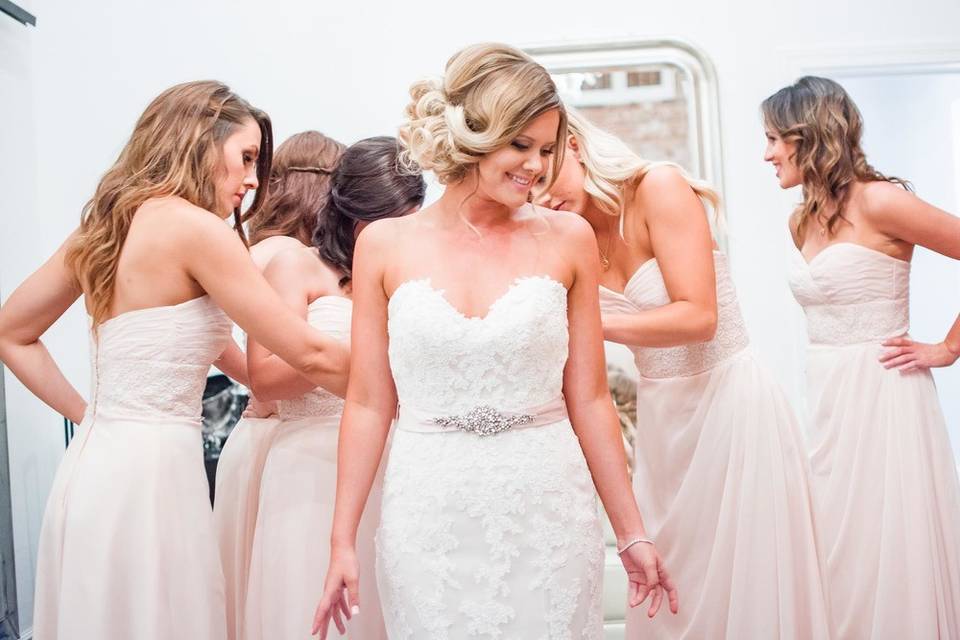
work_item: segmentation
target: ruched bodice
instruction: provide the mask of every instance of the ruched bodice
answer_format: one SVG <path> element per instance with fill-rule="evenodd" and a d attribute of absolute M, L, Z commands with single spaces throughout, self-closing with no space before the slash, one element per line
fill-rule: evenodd
<path fill-rule="evenodd" d="M 798 251 L 790 275 L 790 283 L 794 296 L 803 307 L 806 315 L 810 342 L 814 344 L 841 345 L 874 342 L 907 333 L 909 326 L 909 285 L 910 263 L 855 243 L 842 242 L 827 246 L 808 264 Z"/>
<path fill-rule="evenodd" d="M 428 279 L 406 281 L 396 289 L 389 302 L 389 358 L 401 406 L 450 413 L 485 404 L 503 410 L 521 409 L 541 405 L 561 395 L 563 372 L 568 352 L 568 335 L 565 286 L 549 277 L 534 276 L 517 278 L 504 294 L 497 299 L 484 317 L 466 317 L 450 304 L 442 291 L 432 287 Z"/>
<path fill-rule="evenodd" d="M 112 416 L 129 416 L 174 417 L 200 420 L 201 402 L 209 366 L 223 352 L 230 338 L 231 322 L 207 295 L 177 305 L 148 308 L 124 313 L 101 324 L 96 333 L 91 333 L 92 373 L 92 390 L 90 412 Z"/>
<path fill-rule="evenodd" d="M 715 269 L 717 284 L 717 297 L 718 319 L 715 338 L 707 342 L 664 348 L 640 347 L 631 346 L 640 375 L 650 378 L 662 378 L 694 375 L 710 369 L 745 348 L 749 342 L 730 274 L 726 256 L 719 252 L 714 252 Z M 623 294 L 601 287 L 600 294 L 601 307 L 604 313 L 633 313 L 663 306 L 671 302 L 658 264 L 655 258 L 642 264 L 627 283 Z"/>
<path fill-rule="evenodd" d="M 350 338 L 350 329 L 352 310 L 352 303 L 350 299 L 339 296 L 324 296 L 313 301 L 308 308 L 308 321 L 311 325 L 338 340 L 348 342 Z M 281 418 L 288 419 L 303 417 L 339 416 L 343 410 L 344 400 L 319 387 L 297 398 L 280 401 L 279 406 L 279 414 Z"/>

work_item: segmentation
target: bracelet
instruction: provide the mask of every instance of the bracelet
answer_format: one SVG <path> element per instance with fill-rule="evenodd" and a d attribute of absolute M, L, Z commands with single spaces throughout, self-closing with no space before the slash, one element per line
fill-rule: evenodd
<path fill-rule="evenodd" d="M 638 537 L 633 539 L 628 542 L 621 548 L 617 548 L 617 555 L 620 556 L 627 550 L 631 547 L 637 544 L 642 543 L 649 544 L 652 546 L 655 544 L 653 540 L 648 538 Z"/>

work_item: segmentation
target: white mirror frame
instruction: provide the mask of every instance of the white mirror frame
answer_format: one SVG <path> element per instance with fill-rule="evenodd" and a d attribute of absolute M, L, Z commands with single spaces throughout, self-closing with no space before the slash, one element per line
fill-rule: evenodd
<path fill-rule="evenodd" d="M 696 165 L 688 168 L 695 175 L 709 182 L 723 197 L 724 189 L 722 148 L 720 125 L 719 90 L 715 68 L 704 52 L 690 42 L 677 38 L 574 41 L 562 44 L 532 45 L 521 47 L 552 73 L 566 73 L 606 67 L 673 65 L 687 73 L 693 83 L 692 102 L 690 111 L 690 129 L 697 137 L 693 158 Z"/>

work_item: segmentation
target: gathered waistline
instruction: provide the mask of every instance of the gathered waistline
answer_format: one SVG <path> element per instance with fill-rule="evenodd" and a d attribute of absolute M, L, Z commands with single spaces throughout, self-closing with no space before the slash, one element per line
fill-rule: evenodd
<path fill-rule="evenodd" d="M 458 414 L 447 414 L 401 405 L 396 429 L 420 433 L 443 433 L 453 431 L 463 431 L 473 433 L 481 437 L 488 436 L 514 429 L 539 427 L 559 422 L 568 418 L 565 401 L 562 395 L 546 403 L 526 409 L 502 411 L 488 405 L 479 405 Z"/>
<path fill-rule="evenodd" d="M 186 426 L 199 429 L 203 426 L 201 416 L 192 417 L 172 414 L 159 414 L 146 411 L 142 414 L 106 411 L 100 408 L 85 413 L 82 424 L 88 425 L 92 423 L 113 422 L 128 422 L 175 426 Z"/>
<path fill-rule="evenodd" d="M 326 428 L 331 427 L 338 428 L 342 417 L 342 413 L 332 415 L 277 415 L 276 419 L 285 424 L 298 424 L 300 423 L 313 424 Z"/>
<path fill-rule="evenodd" d="M 823 351 L 841 349 L 866 348 L 868 347 L 885 348 L 882 344 L 885 340 L 891 339 L 897 337 L 907 337 L 905 336 L 892 336 L 884 338 L 877 338 L 861 341 L 846 343 L 809 342 L 807 346 L 808 350 L 815 351 Z"/>
<path fill-rule="evenodd" d="M 741 345 L 709 360 L 692 365 L 683 366 L 675 365 L 671 368 L 643 366 L 647 364 L 639 358 L 635 359 L 640 379 L 654 381 L 677 379 L 692 378 L 713 372 L 751 353 L 749 342 L 745 342 Z M 670 347 L 666 349 L 673 349 L 676 347 Z"/>

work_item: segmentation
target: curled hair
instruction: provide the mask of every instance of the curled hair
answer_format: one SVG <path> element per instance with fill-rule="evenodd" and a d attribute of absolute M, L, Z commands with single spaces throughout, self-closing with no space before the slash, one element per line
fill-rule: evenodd
<path fill-rule="evenodd" d="M 66 264 L 74 270 L 87 299 L 95 326 L 106 319 L 113 299 L 119 257 L 136 211 L 147 199 L 177 196 L 201 208 L 216 212 L 218 176 L 223 167 L 222 144 L 241 124 L 253 119 L 261 130 L 261 144 L 256 170 L 259 183 L 250 211 L 256 214 L 265 199 L 272 158 L 272 131 L 269 117 L 243 100 L 222 83 L 214 81 L 198 81 L 177 85 L 166 90 L 150 103 L 135 125 L 131 136 L 113 165 L 101 179 L 93 196 L 84 206 L 79 229 L 66 253 Z M 238 207 L 233 213 L 237 232 L 246 244 Z"/>
<path fill-rule="evenodd" d="M 795 212 L 796 233 L 803 239 L 808 224 L 812 221 L 825 222 L 828 233 L 834 235 L 850 196 L 850 186 L 856 182 L 887 181 L 912 190 L 907 181 L 880 173 L 868 163 L 861 146 L 863 123 L 859 110 L 842 86 L 830 79 L 806 75 L 792 85 L 781 89 L 763 101 L 761 109 L 765 125 L 788 143 L 795 145 L 793 160 L 800 172 L 804 199 Z"/>
<path fill-rule="evenodd" d="M 577 142 L 580 160 L 584 168 L 584 189 L 596 202 L 599 208 L 609 215 L 620 218 L 621 236 L 624 228 L 625 186 L 629 183 L 637 183 L 652 169 L 659 166 L 671 166 L 678 169 L 697 196 L 710 204 L 716 214 L 720 209 L 720 198 L 716 191 L 706 182 L 692 178 L 678 165 L 671 162 L 646 160 L 633 151 L 620 139 L 596 126 L 575 110 L 567 108 L 569 132 Z"/>
<path fill-rule="evenodd" d="M 562 162 L 563 141 L 566 135 L 565 111 L 554 83 L 547 71 L 523 52 L 507 45 L 484 43 L 468 47 L 454 54 L 448 62 L 442 80 L 430 79 L 415 82 L 410 89 L 411 100 L 406 109 L 406 123 L 400 128 L 399 137 L 404 149 L 400 160 L 406 166 L 432 171 L 442 185 L 460 181 L 483 156 L 507 145 L 535 118 L 550 110 L 557 109 L 561 117 L 553 163 L 556 170 Z"/>
<path fill-rule="evenodd" d="M 361 140 L 347 148 L 333 174 L 330 194 L 311 242 L 318 249 L 320 257 L 343 275 L 339 286 L 345 286 L 351 279 L 357 224 L 406 214 L 422 206 L 427 186 L 421 174 L 398 166 L 400 150 L 397 138 L 381 136 Z"/>
<path fill-rule="evenodd" d="M 304 244 L 309 244 L 317 224 L 319 213 L 326 204 L 330 187 L 330 178 L 346 146 L 316 131 L 305 131 L 292 136 L 279 145 L 275 151 L 269 186 L 269 197 L 256 215 L 246 215 L 251 244 L 255 244 L 268 237 L 279 235 L 294 237 Z"/>

